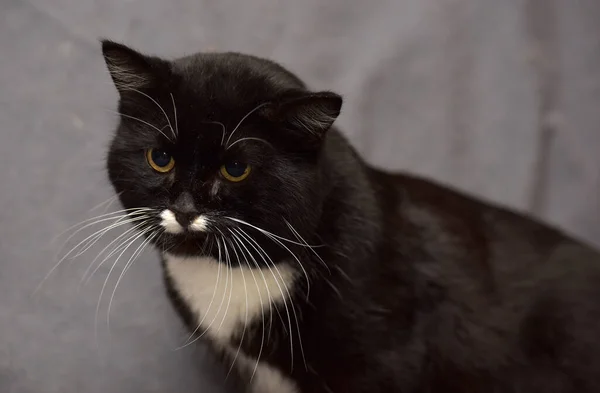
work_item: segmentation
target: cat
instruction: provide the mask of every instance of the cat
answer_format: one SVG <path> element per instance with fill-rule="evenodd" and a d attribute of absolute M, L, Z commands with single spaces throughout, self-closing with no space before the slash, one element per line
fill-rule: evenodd
<path fill-rule="evenodd" d="M 333 124 L 342 109 L 342 97 L 330 91 L 310 91 L 298 77 L 275 62 L 240 53 L 200 53 L 172 60 L 146 55 L 119 43 L 102 41 L 103 56 L 119 95 L 120 121 L 108 152 L 107 172 L 120 200 L 161 255 L 168 295 L 196 339 L 201 337 L 220 356 L 228 373 L 234 373 L 250 392 L 307 393 L 401 392 L 405 393 L 600 392 L 600 255 L 596 250 L 529 217 L 477 199 L 416 176 L 387 173 L 367 165 Z"/>

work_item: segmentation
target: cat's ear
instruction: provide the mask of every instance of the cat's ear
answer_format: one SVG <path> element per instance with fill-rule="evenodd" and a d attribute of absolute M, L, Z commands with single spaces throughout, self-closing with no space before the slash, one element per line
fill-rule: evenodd
<path fill-rule="evenodd" d="M 117 90 L 121 95 L 127 91 L 136 90 L 148 89 L 156 86 L 164 75 L 169 71 L 169 63 L 158 58 L 144 55 L 124 45 L 108 40 L 101 40 L 103 55 L 109 72 Z"/>
<path fill-rule="evenodd" d="M 290 98 L 284 99 L 280 102 L 274 104 L 265 108 L 265 113 L 269 120 L 277 122 L 294 131 L 304 133 L 312 139 L 321 139 L 332 125 L 339 115 L 343 101 L 341 96 L 332 92 L 319 92 L 315 93 L 307 93 L 295 94 Z"/>

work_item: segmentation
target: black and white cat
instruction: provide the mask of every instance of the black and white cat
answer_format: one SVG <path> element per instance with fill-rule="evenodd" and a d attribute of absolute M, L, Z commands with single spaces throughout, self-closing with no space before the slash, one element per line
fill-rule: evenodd
<path fill-rule="evenodd" d="M 332 125 L 341 110 L 342 97 L 330 92 L 312 92 L 294 75 L 272 61 L 235 53 L 201 53 L 172 61 L 146 56 L 118 43 L 103 41 L 103 54 L 119 94 L 121 119 L 108 154 L 108 173 L 123 205 L 140 222 L 139 227 L 162 254 L 168 293 L 193 333 L 206 339 L 223 358 L 225 367 L 246 380 L 249 391 L 286 393 L 417 392 L 421 393 L 566 392 L 600 392 L 600 255 L 590 248 L 531 219 L 485 203 L 419 178 L 385 173 L 368 166 Z"/>

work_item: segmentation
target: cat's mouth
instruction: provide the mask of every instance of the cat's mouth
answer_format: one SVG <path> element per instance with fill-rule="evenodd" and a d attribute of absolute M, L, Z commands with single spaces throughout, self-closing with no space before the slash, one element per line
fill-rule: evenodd
<path fill-rule="evenodd" d="M 164 235 L 160 237 L 158 242 L 166 252 L 167 249 L 170 253 L 198 256 L 201 255 L 211 255 L 213 246 L 211 241 L 210 228 L 212 221 L 207 215 L 176 212 L 170 209 L 164 209 L 158 216 L 159 224 L 164 230 Z"/>

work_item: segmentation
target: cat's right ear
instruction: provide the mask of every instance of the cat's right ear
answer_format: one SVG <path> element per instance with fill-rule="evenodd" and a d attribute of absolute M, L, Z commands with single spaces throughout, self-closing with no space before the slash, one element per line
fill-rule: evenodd
<path fill-rule="evenodd" d="M 169 72 L 169 63 L 159 58 L 144 55 L 122 44 L 107 40 L 101 40 L 102 52 L 109 72 L 117 90 L 122 95 L 128 91 L 142 90 L 151 88 L 157 86 L 165 75 Z"/>

